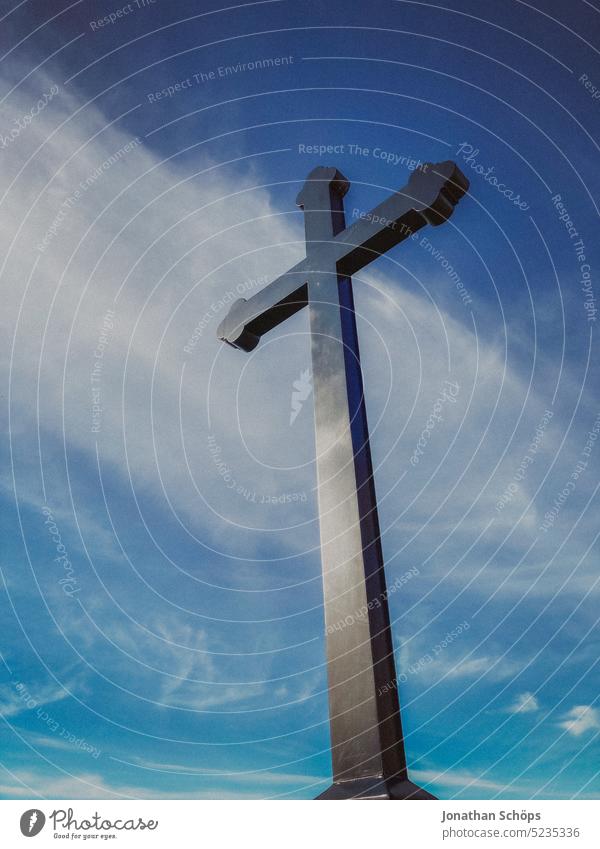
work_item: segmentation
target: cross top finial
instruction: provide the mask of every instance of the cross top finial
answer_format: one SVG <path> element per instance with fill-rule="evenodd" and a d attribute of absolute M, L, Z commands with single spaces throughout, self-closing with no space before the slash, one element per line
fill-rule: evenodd
<path fill-rule="evenodd" d="M 350 186 L 350 181 L 336 168 L 332 166 L 316 166 L 309 174 L 302 189 L 295 200 L 298 207 L 303 208 L 309 201 L 309 191 L 312 195 L 316 184 L 321 184 L 339 197 L 343 197 L 347 192 Z"/>

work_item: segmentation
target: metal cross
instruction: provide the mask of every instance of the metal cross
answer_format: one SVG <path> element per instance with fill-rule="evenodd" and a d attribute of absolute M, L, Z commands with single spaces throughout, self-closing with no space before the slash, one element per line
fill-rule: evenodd
<path fill-rule="evenodd" d="M 409 780 L 405 756 L 381 543 L 359 354 L 351 275 L 428 223 L 436 226 L 448 219 L 470 183 L 452 161 L 424 164 L 413 172 L 407 185 L 346 229 L 343 201 L 350 182 L 334 167 L 317 167 L 310 173 L 296 202 L 305 212 L 306 258 L 251 298 L 236 301 L 216 332 L 220 339 L 247 352 L 256 348 L 261 336 L 307 305 L 309 309 L 315 421 L 317 482 L 326 630 L 333 785 L 318 798 L 426 799 L 435 798 Z"/>

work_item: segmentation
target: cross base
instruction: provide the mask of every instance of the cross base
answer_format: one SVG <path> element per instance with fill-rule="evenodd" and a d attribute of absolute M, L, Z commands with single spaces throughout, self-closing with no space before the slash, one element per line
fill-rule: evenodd
<path fill-rule="evenodd" d="M 437 798 L 408 780 L 388 779 L 377 777 L 370 777 L 334 783 L 315 799 L 320 800 L 339 800 L 358 799 L 365 800 L 369 799 L 380 800 L 433 800 Z"/>

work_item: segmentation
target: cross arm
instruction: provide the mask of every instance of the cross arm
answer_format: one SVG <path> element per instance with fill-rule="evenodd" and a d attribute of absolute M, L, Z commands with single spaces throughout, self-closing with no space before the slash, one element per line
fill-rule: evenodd
<path fill-rule="evenodd" d="M 445 222 L 452 214 L 455 206 L 468 189 L 469 181 L 453 161 L 445 161 L 440 163 L 426 163 L 414 171 L 406 186 L 391 196 L 335 237 L 337 265 L 339 274 L 350 276 L 427 224 L 437 226 Z"/>
<path fill-rule="evenodd" d="M 257 346 L 261 336 L 307 305 L 307 287 L 308 265 L 307 260 L 303 260 L 286 273 L 265 287 L 248 300 L 240 298 L 232 304 L 227 315 L 219 325 L 217 332 L 218 338 L 237 348 L 250 352 Z"/>
<path fill-rule="evenodd" d="M 307 281 L 311 274 L 324 272 L 334 267 L 339 275 L 350 276 L 427 224 L 438 225 L 450 218 L 455 206 L 468 189 L 470 183 L 453 161 L 447 161 L 440 163 L 425 163 L 413 172 L 407 185 L 331 239 L 312 243 L 309 256 L 248 300 L 239 299 L 233 303 L 217 330 L 218 337 L 232 346 L 250 352 L 257 346 L 261 336 L 307 305 L 308 295 Z"/>

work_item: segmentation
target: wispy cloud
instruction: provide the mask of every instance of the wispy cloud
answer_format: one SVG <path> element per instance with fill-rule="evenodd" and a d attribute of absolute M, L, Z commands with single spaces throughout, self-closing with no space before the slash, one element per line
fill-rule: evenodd
<path fill-rule="evenodd" d="M 10 773 L 5 769 L 4 777 L 0 779 L 0 796 L 6 798 L 26 798 L 30 796 L 48 799 L 255 799 L 279 795 L 278 790 L 284 795 L 290 795 L 292 787 L 300 788 L 318 786 L 324 782 L 322 777 L 306 774 L 260 772 L 240 774 L 203 775 L 204 781 L 191 789 L 187 786 L 182 790 L 173 790 L 168 785 L 172 785 L 174 770 L 166 770 L 171 773 L 171 779 L 166 779 L 164 789 L 157 789 L 153 774 L 151 785 L 111 781 L 99 772 L 81 772 L 76 775 L 66 774 L 52 774 L 36 769 L 18 769 Z"/>
<path fill-rule="evenodd" d="M 29 795 L 47 799 L 112 799 L 119 798 L 142 799 L 146 798 L 157 799 L 197 798 L 197 794 L 190 792 L 174 793 L 168 790 L 160 791 L 141 785 L 111 784 L 104 776 L 97 772 L 81 772 L 76 775 L 51 775 L 35 769 L 17 769 L 9 776 L 0 781 L 0 795 L 7 798 L 25 798 Z"/>
<path fill-rule="evenodd" d="M 164 613 L 161 622 L 155 623 L 153 633 L 131 622 L 110 622 L 105 631 L 107 637 L 122 654 L 113 661 L 112 669 L 116 669 L 115 663 L 122 667 L 125 675 L 131 677 L 133 670 L 137 669 L 138 685 L 144 682 L 144 692 L 159 705 L 196 711 L 209 710 L 252 701 L 264 693 L 265 687 L 261 684 L 244 684 L 234 685 L 223 682 L 223 670 L 215 661 L 213 653 L 218 647 L 225 648 L 214 638 L 210 641 L 205 630 L 179 618 L 174 614 Z"/>
<path fill-rule="evenodd" d="M 9 682 L 2 685 L 0 689 L 0 713 L 6 718 L 20 714 L 40 706 L 63 700 L 69 696 L 69 692 L 64 688 L 53 683 L 45 685 L 27 684 L 20 682 Z M 17 687 L 20 683 L 23 689 L 18 691 Z"/>
<path fill-rule="evenodd" d="M 466 658 L 458 661 L 455 665 L 450 667 L 447 674 L 448 678 L 476 677 L 485 675 L 495 680 L 500 680 L 510 678 L 516 674 L 521 667 L 520 663 L 498 656 L 485 656 L 481 657 Z"/>
<path fill-rule="evenodd" d="M 194 767 L 184 764 L 165 763 L 153 761 L 142 758 L 137 758 L 135 764 L 139 768 L 155 772 L 168 772 L 183 775 L 200 775 L 206 777 L 225 778 L 233 783 L 255 783 L 280 785 L 292 784 L 297 785 L 315 783 L 328 780 L 328 776 L 319 776 L 302 773 L 291 773 L 267 770 L 237 770 L 219 771 L 205 767 Z M 119 758 L 112 758 L 119 763 Z"/>
<path fill-rule="evenodd" d="M 461 770 L 457 771 L 450 769 L 446 772 L 441 771 L 417 769 L 411 771 L 411 776 L 414 780 L 425 783 L 435 784 L 446 787 L 458 788 L 467 790 L 471 788 L 493 791 L 504 791 L 507 785 L 487 779 L 482 778 L 469 772 Z"/>

